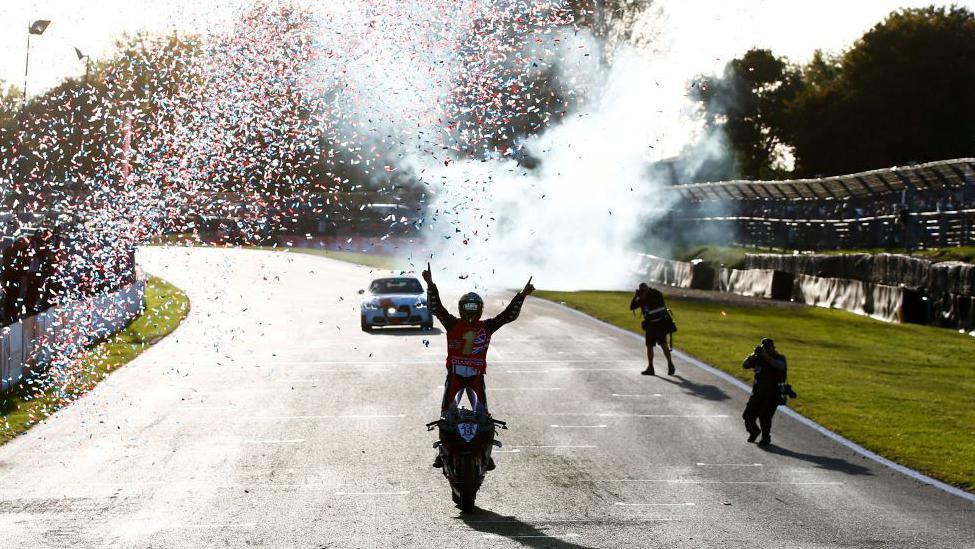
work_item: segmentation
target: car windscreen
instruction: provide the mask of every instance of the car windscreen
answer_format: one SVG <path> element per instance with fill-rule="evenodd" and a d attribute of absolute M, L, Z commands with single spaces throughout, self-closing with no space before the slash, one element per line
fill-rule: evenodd
<path fill-rule="evenodd" d="M 379 279 L 372 282 L 369 291 L 373 294 L 419 294 L 423 293 L 423 289 L 419 281 L 414 278 L 391 278 L 387 279 Z"/>

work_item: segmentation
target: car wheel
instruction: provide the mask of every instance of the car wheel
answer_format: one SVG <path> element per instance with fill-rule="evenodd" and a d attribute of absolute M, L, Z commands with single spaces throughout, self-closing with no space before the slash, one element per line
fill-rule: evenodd
<path fill-rule="evenodd" d="M 367 323 L 365 317 L 362 317 L 360 321 L 362 331 L 367 332 L 373 331 L 372 330 L 372 326 Z"/>
<path fill-rule="evenodd" d="M 433 326 L 432 320 L 431 322 L 425 322 L 420 324 L 421 329 L 426 330 L 432 330 Z"/>

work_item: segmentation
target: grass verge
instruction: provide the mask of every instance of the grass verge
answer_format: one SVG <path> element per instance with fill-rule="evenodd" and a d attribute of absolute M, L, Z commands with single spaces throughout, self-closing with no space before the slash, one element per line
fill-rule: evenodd
<path fill-rule="evenodd" d="M 40 392 L 33 387 L 33 383 L 22 383 L 6 393 L 0 395 L 0 414 L 3 422 L 0 426 L 0 444 L 7 442 L 67 404 L 76 397 L 88 391 L 113 371 L 126 364 L 152 345 L 173 331 L 186 316 L 189 310 L 189 300 L 181 290 L 157 277 L 149 277 L 146 287 L 146 310 L 123 330 L 104 341 L 86 350 L 75 375 L 71 377 L 70 387 L 60 387 Z M 61 395 L 65 390 L 71 393 L 72 399 L 65 399 Z"/>
<path fill-rule="evenodd" d="M 667 304 L 673 309 L 679 329 L 674 338 L 676 347 L 743 380 L 751 382 L 749 372 L 741 369 L 741 363 L 763 336 L 773 337 L 779 350 L 789 358 L 789 379 L 800 397 L 789 404 L 799 412 L 847 438 L 886 457 L 968 491 L 975 491 L 975 410 L 971 395 L 975 393 L 975 371 L 970 362 L 975 350 L 975 338 L 935 327 L 889 324 L 843 311 L 812 307 L 796 308 L 736 306 L 670 297 Z M 639 332 L 639 320 L 627 310 L 631 294 L 620 292 L 537 292 L 540 297 L 559 302 L 630 331 Z"/>
<path fill-rule="evenodd" d="M 285 250 L 291 253 L 300 253 L 319 256 L 384 270 L 400 270 L 405 269 L 405 261 L 395 257 L 386 255 L 360 252 L 336 251 L 296 247 L 291 247 L 283 248 L 279 247 L 274 249 L 281 250 Z"/>

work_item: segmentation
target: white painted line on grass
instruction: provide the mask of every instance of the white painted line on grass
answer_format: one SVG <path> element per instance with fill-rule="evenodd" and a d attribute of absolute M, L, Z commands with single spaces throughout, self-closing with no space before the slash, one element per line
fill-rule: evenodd
<path fill-rule="evenodd" d="M 693 502 L 677 503 L 637 503 L 615 502 L 615 505 L 620 506 L 647 507 L 647 506 L 658 507 L 691 507 L 697 505 Z"/>
<path fill-rule="evenodd" d="M 865 457 L 918 481 L 943 491 L 975 503 L 975 495 L 945 483 L 883 457 L 857 444 L 788 408 L 783 407 L 783 413 L 836 442 Z M 746 383 L 699 360 L 681 351 L 674 349 L 673 354 L 679 358 L 721 379 L 746 392 L 750 393 L 751 389 Z M 561 308 L 567 312 L 604 326 L 609 329 L 638 341 L 644 342 L 644 336 L 624 329 L 593 317 L 582 312 L 557 302 L 550 302 L 554 305 Z"/>

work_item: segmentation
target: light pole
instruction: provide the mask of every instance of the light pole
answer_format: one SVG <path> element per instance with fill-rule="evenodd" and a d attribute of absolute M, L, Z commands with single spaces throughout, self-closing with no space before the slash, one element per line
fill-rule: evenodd
<path fill-rule="evenodd" d="M 75 51 L 79 61 L 85 60 L 85 70 L 86 70 L 84 83 L 87 85 L 88 84 L 90 68 L 90 56 L 82 53 L 79 48 L 75 47 Z"/>
<path fill-rule="evenodd" d="M 26 107 L 27 99 L 27 89 L 29 65 L 30 39 L 31 35 L 42 35 L 51 22 L 48 20 L 37 20 L 28 27 L 27 46 L 27 50 L 25 64 L 25 71 L 24 92 L 23 103 Z"/>

